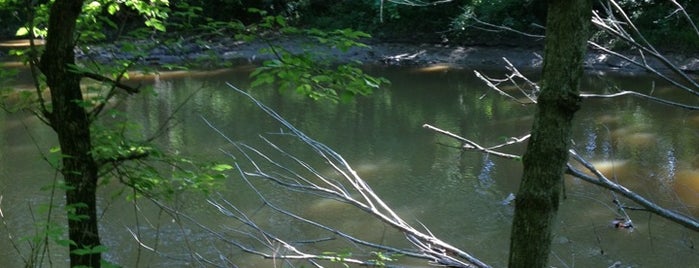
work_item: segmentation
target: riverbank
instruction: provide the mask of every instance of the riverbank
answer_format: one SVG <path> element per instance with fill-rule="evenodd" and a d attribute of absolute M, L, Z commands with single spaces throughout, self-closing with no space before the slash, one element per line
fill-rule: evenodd
<path fill-rule="evenodd" d="M 353 48 L 346 52 L 320 46 L 301 38 L 277 38 L 271 43 L 295 53 L 300 53 L 305 49 L 314 53 L 322 53 L 341 62 L 360 61 L 366 64 L 427 67 L 438 65 L 453 68 L 504 68 L 506 59 L 518 68 L 528 70 L 541 68 L 543 60 L 543 52 L 541 48 L 502 46 L 463 46 L 444 44 L 382 42 L 375 40 L 366 40 L 371 48 Z M 210 42 L 185 44 L 175 49 L 163 46 L 157 46 L 149 52 L 143 63 L 155 65 L 175 64 L 185 62 L 200 62 L 204 64 L 212 60 L 227 62 L 255 62 L 269 59 L 273 56 L 259 51 L 269 45 L 264 42 L 246 42 L 229 39 L 222 39 Z M 585 58 L 585 68 L 590 71 L 635 74 L 648 72 L 641 67 L 615 56 L 603 52 L 590 50 Z M 666 54 L 667 61 L 675 64 L 681 70 L 688 73 L 699 73 L 699 55 Z M 79 58 L 95 57 L 105 61 L 130 56 L 123 55 L 115 45 L 110 45 L 78 53 Z M 660 72 L 667 73 L 671 70 L 658 59 L 646 55 L 646 62 Z M 636 53 L 623 53 L 627 57 L 640 62 L 644 61 L 643 56 Z"/>
<path fill-rule="evenodd" d="M 300 38 L 276 38 L 269 43 L 285 48 L 294 53 L 309 51 L 318 55 L 324 55 L 339 62 L 357 61 L 372 65 L 407 66 L 424 67 L 439 66 L 443 68 L 502 69 L 506 64 L 505 59 L 520 70 L 535 70 L 542 67 L 543 59 L 543 49 L 539 47 L 497 46 L 463 46 L 447 44 L 414 43 L 404 42 L 383 42 L 379 40 L 365 40 L 370 48 L 353 48 L 345 52 L 336 49 L 320 46 L 308 39 Z M 223 38 L 206 42 L 192 42 L 170 46 L 144 41 L 137 42 L 138 47 L 149 48 L 145 57 L 140 57 L 139 63 L 144 65 L 161 66 L 176 64 L 188 64 L 197 67 L 223 66 L 245 62 L 258 62 L 273 58 L 272 54 L 260 52 L 270 44 L 260 41 L 247 42 Z M 603 52 L 589 49 L 584 63 L 587 70 L 593 72 L 629 74 L 641 74 L 649 72 L 641 67 L 621 58 Z M 107 63 L 119 59 L 135 58 L 132 54 L 124 52 L 118 44 L 103 44 L 76 51 L 77 60 L 87 60 Z M 665 54 L 666 59 L 684 72 L 692 74 L 699 74 L 699 55 L 672 54 Z M 663 73 L 672 73 L 666 65 L 656 58 L 627 51 L 623 55 L 638 62 L 647 62 L 649 66 Z"/>

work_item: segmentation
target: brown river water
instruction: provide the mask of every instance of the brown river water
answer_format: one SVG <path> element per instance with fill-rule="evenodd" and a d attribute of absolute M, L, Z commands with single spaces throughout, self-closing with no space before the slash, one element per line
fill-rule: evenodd
<path fill-rule="evenodd" d="M 461 152 L 453 148 L 458 143 L 420 127 L 427 123 L 486 145 L 493 145 L 526 134 L 531 124 L 534 107 L 515 103 L 490 90 L 469 71 L 444 68 L 415 69 L 373 67 L 368 72 L 389 78 L 392 84 L 370 96 L 339 104 L 316 102 L 291 94 L 262 89 L 251 90 L 254 96 L 272 108 L 303 132 L 339 152 L 386 202 L 407 221 L 415 225 L 424 224 L 435 235 L 496 267 L 505 267 L 513 207 L 502 202 L 516 192 L 521 172 L 521 163 L 473 152 Z M 629 97 L 586 101 L 575 119 L 575 149 L 606 174 L 656 202 L 687 214 L 699 215 L 699 112 L 672 108 Z M 112 104 L 140 127 L 143 138 L 158 131 L 163 123 L 172 118 L 174 124 L 156 142 L 168 151 L 202 160 L 234 163 L 233 159 L 220 151 L 230 149 L 230 144 L 203 121 L 202 116 L 232 139 L 242 141 L 254 146 L 264 146 L 257 135 L 280 131 L 280 126 L 242 96 L 226 86 L 225 81 L 247 89 L 249 67 L 211 72 L 164 72 L 159 75 L 134 77 L 155 93 L 119 98 Z M 632 231 L 613 228 L 610 223 L 619 215 L 610 192 L 573 178 L 566 178 L 566 198 L 562 200 L 550 263 L 556 267 L 691 267 L 699 265 L 698 234 L 643 211 L 627 211 L 635 226 Z M 245 253 L 188 221 L 173 218 L 146 200 L 128 201 L 122 187 L 113 182 L 102 187 L 100 198 L 102 241 L 109 249 L 104 258 L 125 267 L 178 267 L 207 266 L 195 260 L 200 256 L 221 265 L 245 267 L 286 267 L 280 260 L 267 260 Z M 0 195 L 4 226 L 0 226 L 0 267 L 21 267 L 30 250 L 28 239 L 43 227 L 50 191 L 44 190 L 57 176 L 40 157 L 56 144 L 52 131 L 29 114 L 1 112 L 0 118 Z M 301 196 L 277 188 L 260 186 L 269 193 L 270 198 L 296 212 L 373 241 L 406 245 L 401 235 L 392 235 L 380 224 L 335 201 Z M 309 228 L 263 209 L 255 195 L 231 172 L 228 181 L 216 192 L 271 230 L 289 235 L 289 239 L 320 238 L 331 235 L 314 233 Z M 585 91 L 635 90 L 696 105 L 699 98 L 683 94 L 652 77 L 600 75 L 590 74 L 585 80 Z M 199 194 L 185 194 L 169 201 L 203 225 L 219 230 L 229 230 L 241 224 L 220 214 Z M 52 244 L 48 257 L 43 258 L 44 267 L 67 267 L 65 248 Z M 354 251 L 329 243 L 316 245 L 326 251 Z M 416 267 L 427 266 L 426 262 L 402 261 L 398 256 L 398 264 Z M 525 145 L 516 145 L 504 151 L 521 155 Z M 27 89 L 26 76 L 20 76 L 14 87 Z M 56 209 L 53 219 L 60 226 L 64 219 Z M 302 159 L 313 157 L 301 149 L 296 156 Z M 155 251 L 138 245 L 133 234 L 140 236 L 142 243 Z M 295 149 L 295 143 L 280 141 L 282 145 Z M 503 71 L 489 71 L 493 75 L 503 75 Z M 62 198 L 56 197 L 56 205 L 62 204 Z"/>

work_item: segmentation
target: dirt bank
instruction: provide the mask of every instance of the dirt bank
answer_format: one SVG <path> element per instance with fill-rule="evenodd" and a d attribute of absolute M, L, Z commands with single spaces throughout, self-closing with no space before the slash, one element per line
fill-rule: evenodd
<path fill-rule="evenodd" d="M 340 61 L 358 60 L 367 64 L 410 66 L 430 66 L 438 64 L 458 68 L 503 68 L 506 59 L 519 69 L 536 69 L 541 67 L 543 59 L 541 49 L 497 46 L 490 47 L 474 46 L 468 47 L 444 44 L 389 43 L 372 40 L 366 40 L 371 48 L 355 48 L 343 53 L 336 49 L 317 46 L 301 38 L 289 39 L 279 38 L 271 42 L 294 52 L 301 52 L 304 48 L 317 54 L 324 53 Z M 148 56 L 142 59 L 144 64 L 158 65 L 187 62 L 207 62 L 212 63 L 230 61 L 236 62 L 245 61 L 259 61 L 271 58 L 271 55 L 259 51 L 269 45 L 263 42 L 245 42 L 227 39 L 213 41 L 182 44 L 175 48 L 158 45 L 144 44 L 140 47 L 156 47 L 148 51 Z M 585 68 L 591 71 L 638 74 L 646 71 L 642 68 L 620 58 L 597 51 L 590 50 L 585 61 Z M 110 62 L 117 58 L 129 58 L 134 57 L 121 51 L 118 45 L 104 45 L 78 51 L 77 55 L 81 59 L 91 58 L 99 61 Z M 690 55 L 668 54 L 667 59 L 678 66 L 683 72 L 699 74 L 699 55 Z M 670 70 L 656 58 L 646 57 L 647 63 L 660 71 L 666 73 Z M 626 53 L 628 57 L 638 61 L 644 61 L 640 54 Z"/>

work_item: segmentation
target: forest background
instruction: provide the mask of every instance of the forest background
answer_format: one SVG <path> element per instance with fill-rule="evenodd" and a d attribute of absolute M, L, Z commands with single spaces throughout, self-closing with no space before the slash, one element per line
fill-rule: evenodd
<path fill-rule="evenodd" d="M 525 1 L 509 0 L 492 1 L 470 0 L 436 1 L 398 1 L 344 0 L 340 1 L 308 0 L 287 1 L 283 0 L 187 0 L 173 1 L 170 5 L 172 19 L 191 25 L 204 24 L 208 18 L 217 21 L 236 21 L 246 24 L 259 21 L 261 14 L 248 12 L 251 8 L 265 11 L 267 14 L 284 16 L 295 26 L 300 28 L 337 29 L 349 28 L 368 33 L 378 42 L 425 43 L 436 43 L 469 46 L 493 46 L 533 48 L 543 46 L 543 39 L 527 37 L 514 31 L 496 31 L 485 29 L 475 19 L 494 25 L 503 26 L 533 35 L 543 35 L 546 15 L 546 5 L 544 0 L 529 0 Z M 666 52 L 689 54 L 699 52 L 699 39 L 683 16 L 668 16 L 667 10 L 674 7 L 671 1 L 628 0 L 619 2 L 652 44 Z M 16 31 L 27 19 L 20 2 L 11 1 L 0 8 L 0 38 L 4 40 L 16 38 Z M 117 39 L 120 35 L 143 25 L 143 16 L 132 10 L 122 10 L 114 15 L 107 15 L 105 10 L 105 16 L 120 24 L 106 28 L 107 42 Z M 699 1 L 678 1 L 685 9 L 688 14 L 699 14 Z M 186 34 L 187 28 L 168 27 L 168 34 Z M 201 16 L 176 17 L 189 11 L 196 6 Z M 592 40 L 604 44 L 608 36 L 597 32 Z M 626 44 L 618 43 L 616 49 L 623 49 Z"/>

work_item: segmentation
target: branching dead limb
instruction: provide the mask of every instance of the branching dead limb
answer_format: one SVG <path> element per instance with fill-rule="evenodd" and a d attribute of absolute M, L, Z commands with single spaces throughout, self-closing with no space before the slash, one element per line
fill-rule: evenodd
<path fill-rule="evenodd" d="M 526 105 L 527 104 L 536 104 L 540 88 L 537 83 L 533 82 L 520 72 L 507 58 L 502 58 L 506 64 L 506 69 L 511 72 L 504 78 L 498 79 L 489 77 L 476 70 L 474 70 L 475 75 L 485 83 L 489 88 L 510 99 L 520 104 Z M 518 91 L 528 99 L 528 102 L 521 101 L 520 99 L 509 94 L 504 90 L 498 87 L 504 82 L 508 82 L 518 89 Z M 523 80 L 523 85 L 522 85 L 517 80 Z"/>
<path fill-rule="evenodd" d="M 619 4 L 613 0 L 608 0 L 603 7 L 602 12 L 594 11 L 591 21 L 597 28 L 628 44 L 635 49 L 640 57 L 640 59 L 636 59 L 606 47 L 598 43 L 591 41 L 588 42 L 591 48 L 618 58 L 625 61 L 661 78 L 666 81 L 683 90 L 695 95 L 699 95 L 699 83 L 688 74 L 669 59 L 648 41 Z M 502 25 L 497 25 L 481 20 L 474 16 L 469 18 L 474 21 L 474 25 L 477 25 L 488 31 L 503 31 L 515 33 L 524 36 L 538 38 L 545 38 L 545 36 L 528 33 Z M 699 29 L 686 11 L 680 4 L 673 0 L 671 3 L 677 7 L 676 12 L 681 12 L 684 17 L 692 27 L 695 33 L 699 36 Z M 651 58 L 655 59 L 671 73 L 659 70 L 648 62 Z M 477 73 L 477 76 L 485 81 L 488 86 L 492 88 L 491 83 L 500 80 L 481 77 L 482 75 Z"/>
<path fill-rule="evenodd" d="M 692 27 L 696 35 L 699 36 L 699 29 L 695 23 L 692 18 L 687 12 L 685 8 L 675 0 L 671 0 L 669 1 L 677 7 L 677 10 L 674 12 L 681 12 L 687 21 Z"/>
<path fill-rule="evenodd" d="M 494 149 L 500 148 L 509 145 L 522 142 L 528 139 L 530 135 L 528 134 L 518 138 L 513 137 L 506 142 L 502 144 L 497 145 L 487 148 L 480 145 L 472 141 L 457 135 L 450 132 L 433 126 L 428 124 L 423 124 L 423 128 L 425 128 L 439 133 L 462 142 L 464 144 L 460 147 L 465 150 L 473 150 L 489 154 L 508 159 L 521 159 L 521 156 L 495 151 Z"/>
<path fill-rule="evenodd" d="M 545 38 L 545 36 L 544 35 L 536 34 L 529 33 L 512 28 L 507 26 L 494 24 L 483 21 L 474 16 L 473 16 L 469 18 L 472 19 L 478 25 L 482 25 L 483 29 L 489 31 L 493 31 L 512 32 L 520 35 L 534 38 L 541 39 Z M 539 25 L 536 25 L 542 28 L 544 28 Z"/>
<path fill-rule="evenodd" d="M 640 93 L 635 91 L 622 91 L 617 93 L 609 94 L 590 94 L 584 93 L 579 95 L 583 98 L 612 98 L 624 96 L 628 95 L 631 96 L 642 98 L 647 100 L 665 105 L 676 107 L 689 110 L 699 110 L 699 106 L 689 105 L 671 101 L 661 98 L 655 97 L 645 94 Z"/>
<path fill-rule="evenodd" d="M 567 166 L 566 173 L 587 182 L 600 186 L 624 197 L 641 206 L 648 211 L 685 227 L 693 231 L 699 232 L 699 220 L 672 210 L 661 206 L 619 184 L 610 180 L 605 176 L 589 162 L 584 159 L 571 149 L 570 154 L 573 160 L 580 163 L 595 176 L 591 176 L 576 168 L 570 163 Z M 444 130 L 439 129 L 429 125 L 429 129 L 449 137 L 457 140 L 461 142 L 468 141 L 471 147 L 463 147 L 462 150 L 474 150 L 500 156 L 499 154 L 495 154 L 483 147 L 469 140 Z M 510 159 L 516 159 L 521 156 L 511 155 L 515 157 L 503 157 Z M 627 208 L 618 204 L 614 204 L 622 210 Z"/>
<path fill-rule="evenodd" d="M 284 156 L 280 159 L 274 159 L 257 149 L 242 143 L 236 142 L 214 127 L 212 122 L 206 121 L 210 126 L 233 146 L 237 152 L 224 151 L 228 155 L 234 157 L 239 162 L 244 161 L 253 167 L 246 172 L 238 165 L 241 179 L 255 192 L 266 207 L 295 221 L 305 224 L 343 239 L 356 246 L 429 261 L 434 264 L 455 267 L 490 267 L 466 252 L 436 237 L 428 231 L 421 231 L 408 223 L 380 198 L 362 178 L 352 168 L 343 157 L 325 145 L 309 137 L 285 120 L 274 111 L 258 101 L 245 92 L 229 84 L 231 88 L 246 96 L 268 114 L 284 126 L 286 130 L 282 134 L 299 140 L 319 156 L 320 160 L 332 168 L 334 176 L 319 172 L 309 163 L 300 159 L 268 139 L 261 138 L 273 150 L 274 154 Z M 285 208 L 273 203 L 266 195 L 250 181 L 256 177 L 302 194 L 333 199 L 350 205 L 404 234 L 414 248 L 402 249 L 360 239 L 339 229 L 296 214 Z M 231 240 L 220 232 L 208 229 L 219 237 L 246 252 L 273 259 L 288 260 L 298 259 L 310 261 L 313 265 L 320 266 L 315 260 L 338 261 L 363 265 L 376 265 L 375 260 L 362 260 L 358 258 L 342 258 L 304 251 L 300 248 L 259 226 L 232 203 L 222 197 L 217 200 L 210 200 L 210 204 L 224 215 L 234 219 L 243 224 L 252 231 L 244 231 L 245 235 L 263 245 L 272 253 L 264 252 Z M 290 159 L 296 168 L 286 164 Z M 283 251 L 275 250 L 282 247 Z"/>
<path fill-rule="evenodd" d="M 650 42 L 646 40 L 642 32 L 636 26 L 620 5 L 615 0 L 608 0 L 609 5 L 604 8 L 605 18 L 597 12 L 593 12 L 592 22 L 596 27 L 633 46 L 638 52 L 641 57 L 641 61 L 634 60 L 597 44 L 590 42 L 593 48 L 600 50 L 622 59 L 640 67 L 660 77 L 678 87 L 694 95 L 699 95 L 699 83 L 682 70 L 662 53 L 657 50 Z M 645 54 L 657 59 L 663 66 L 679 77 L 679 79 L 675 79 L 663 74 L 651 66 L 647 60 Z M 691 24 L 696 28 L 691 18 L 687 17 Z M 621 16 L 622 20 L 617 20 L 615 14 Z M 696 32 L 699 36 L 699 31 Z"/>
<path fill-rule="evenodd" d="M 587 182 L 600 186 L 613 192 L 619 194 L 641 206 L 653 213 L 664 218 L 681 225 L 695 232 L 699 232 L 699 221 L 696 219 L 663 207 L 632 191 L 620 184 L 613 182 L 606 177 L 590 163 L 577 154 L 575 151 L 571 150 L 570 154 L 574 160 L 580 163 L 595 175 L 594 177 L 587 174 L 575 168 L 569 163 L 567 167 L 566 173 Z"/>

